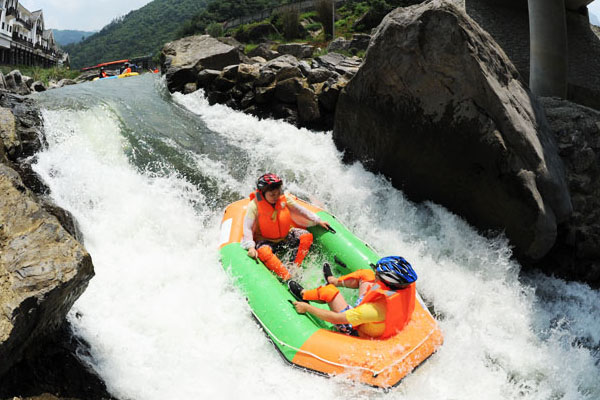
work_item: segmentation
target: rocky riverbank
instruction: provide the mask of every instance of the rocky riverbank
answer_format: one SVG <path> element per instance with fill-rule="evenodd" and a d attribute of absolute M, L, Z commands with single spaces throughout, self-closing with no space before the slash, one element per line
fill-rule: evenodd
<path fill-rule="evenodd" d="M 110 398 L 102 381 L 78 360 L 74 354 L 84 348 L 73 336 L 66 321 L 66 315 L 77 298 L 83 293 L 94 274 L 91 257 L 80 242 L 76 222 L 69 213 L 51 202 L 48 189 L 32 170 L 31 163 L 44 144 L 42 121 L 34 101 L 5 91 L 0 91 L 0 310 L 0 398 L 11 398 L 15 396 L 37 396 L 46 392 L 63 397 L 93 399 Z"/>
<path fill-rule="evenodd" d="M 162 52 L 162 68 L 169 90 L 189 93 L 202 88 L 211 104 L 219 103 L 264 118 L 280 118 L 298 126 L 319 130 L 333 130 L 334 141 L 348 161 L 359 160 L 372 170 L 387 175 L 394 185 L 415 201 L 432 200 L 460 215 L 481 231 L 504 232 L 514 246 L 516 256 L 525 267 L 535 267 L 568 279 L 582 280 L 600 288 L 600 259 L 596 234 L 600 218 L 596 211 L 598 114 L 565 101 L 559 106 L 550 100 L 539 101 L 529 90 L 500 46 L 459 7 L 448 1 L 434 1 L 395 10 L 384 18 L 370 40 L 364 61 L 335 52 L 337 45 L 345 53 L 347 43 L 332 42 L 329 54 L 313 57 L 314 49 L 302 44 L 286 45 L 263 44 L 247 55 L 231 38 L 218 40 L 205 36 L 188 37 L 166 45 Z M 567 121 L 566 107 L 576 109 L 581 119 Z"/>

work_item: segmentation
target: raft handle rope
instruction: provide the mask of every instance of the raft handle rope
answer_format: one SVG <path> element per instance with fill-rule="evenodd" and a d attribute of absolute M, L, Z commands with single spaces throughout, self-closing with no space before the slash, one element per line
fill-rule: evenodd
<path fill-rule="evenodd" d="M 378 371 L 365 367 L 337 363 L 333 361 L 325 359 L 313 353 L 295 347 L 286 343 L 272 333 L 253 310 L 252 313 L 259 322 L 264 330 L 266 330 L 270 337 L 281 345 L 289 348 L 298 352 L 315 358 L 325 363 L 347 369 L 359 369 L 371 373 L 373 378 L 377 378 L 381 373 L 389 369 L 402 362 L 423 344 L 435 331 L 437 324 L 432 329 L 419 344 L 397 361 L 385 367 Z M 287 300 L 292 304 L 291 300 Z"/>

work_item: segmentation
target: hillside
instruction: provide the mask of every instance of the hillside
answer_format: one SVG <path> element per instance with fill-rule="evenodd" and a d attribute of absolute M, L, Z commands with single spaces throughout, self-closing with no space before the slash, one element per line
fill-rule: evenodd
<path fill-rule="evenodd" d="M 79 42 L 92 35 L 97 32 L 93 32 L 74 30 L 64 30 L 52 29 L 56 41 L 60 46 L 64 46 L 73 43 Z"/>
<path fill-rule="evenodd" d="M 145 6 L 113 21 L 97 33 L 80 42 L 64 46 L 65 50 L 70 54 L 72 68 L 79 68 L 96 64 L 100 62 L 151 54 L 153 55 L 161 48 L 164 43 L 174 39 L 176 32 L 182 23 L 201 11 L 208 1 L 204 0 L 155 0 Z"/>

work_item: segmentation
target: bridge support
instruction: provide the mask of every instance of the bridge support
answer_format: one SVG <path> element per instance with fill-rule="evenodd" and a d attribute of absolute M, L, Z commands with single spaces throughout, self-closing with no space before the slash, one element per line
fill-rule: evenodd
<path fill-rule="evenodd" d="M 566 16 L 565 0 L 528 0 L 530 33 L 530 87 L 533 93 L 540 96 L 555 96 L 566 98 L 567 94 L 568 60 Z"/>

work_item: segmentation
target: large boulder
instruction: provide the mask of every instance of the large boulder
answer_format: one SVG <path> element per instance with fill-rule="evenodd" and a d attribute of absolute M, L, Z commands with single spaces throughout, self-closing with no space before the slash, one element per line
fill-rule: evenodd
<path fill-rule="evenodd" d="M 30 89 L 25 82 L 19 70 L 14 70 L 5 76 L 6 89 L 16 94 L 21 95 L 27 95 L 31 93 Z"/>
<path fill-rule="evenodd" d="M 276 50 L 281 54 L 288 54 L 293 56 L 299 59 L 306 58 L 311 58 L 315 50 L 314 46 L 303 43 L 289 43 L 285 44 L 280 44 Z"/>
<path fill-rule="evenodd" d="M 161 54 L 161 70 L 165 72 L 167 84 L 170 91 L 182 91 L 186 83 L 192 82 L 196 82 L 198 73 L 204 69 L 209 69 L 220 70 L 229 65 L 239 64 L 241 60 L 240 53 L 237 48 L 224 43 L 207 35 L 200 36 L 192 36 L 168 43 L 163 48 Z"/>
<path fill-rule="evenodd" d="M 558 224 L 568 218 L 572 210 L 563 164 L 538 103 L 518 79 L 518 72 L 492 38 L 463 12 L 448 2 L 436 0 L 395 10 L 385 17 L 372 39 L 363 65 L 338 98 L 333 137 L 338 147 L 346 151 L 347 157 L 363 160 L 368 167 L 385 174 L 413 200 L 434 200 L 460 215 L 479 228 L 503 230 L 514 245 L 517 255 L 527 259 L 538 259 L 545 255 L 555 243 Z"/>
<path fill-rule="evenodd" d="M 567 173 L 567 179 L 572 197 L 573 213 L 567 222 L 560 225 L 557 243 L 548 255 L 541 260 L 539 265 L 544 267 L 554 274 L 566 278 L 584 281 L 596 288 L 600 287 L 600 157 L 600 112 L 589 108 L 556 98 L 543 98 L 541 100 L 552 130 L 558 143 L 559 153 L 564 161 Z"/>
<path fill-rule="evenodd" d="M 0 164 L 0 238 L 0 307 L 2 311 L 0 317 L 0 375 L 4 373 L 22 358 L 25 352 L 31 352 L 39 340 L 50 335 L 62 325 L 68 312 L 75 301 L 82 294 L 93 275 L 93 268 L 90 256 L 80 243 L 75 240 L 61 225 L 57 219 L 42 208 L 31 193 L 23 184 L 18 174 L 4 164 Z"/>

